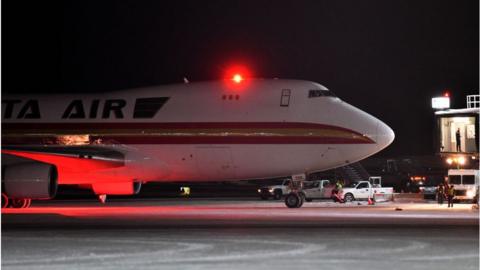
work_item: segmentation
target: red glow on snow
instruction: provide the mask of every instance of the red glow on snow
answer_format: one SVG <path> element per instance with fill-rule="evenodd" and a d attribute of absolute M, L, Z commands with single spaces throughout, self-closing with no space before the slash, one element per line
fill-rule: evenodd
<path fill-rule="evenodd" d="M 119 195 L 131 195 L 134 193 L 133 184 L 132 182 L 111 182 L 109 183 L 95 183 L 91 185 L 93 190 L 95 194 L 100 194 Z"/>

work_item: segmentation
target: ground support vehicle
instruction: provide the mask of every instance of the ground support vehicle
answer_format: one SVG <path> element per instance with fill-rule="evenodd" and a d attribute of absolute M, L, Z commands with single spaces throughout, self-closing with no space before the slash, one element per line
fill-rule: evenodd
<path fill-rule="evenodd" d="M 276 200 L 278 200 L 282 198 L 282 197 L 290 192 L 290 185 L 291 179 L 286 178 L 288 179 L 284 179 L 282 183 L 278 185 L 266 186 L 261 187 L 257 190 L 259 195 L 262 200 L 267 200 L 271 197 Z"/>
<path fill-rule="evenodd" d="M 310 202 L 314 200 L 315 199 L 327 199 L 331 198 L 331 195 L 333 187 L 329 180 L 315 180 L 317 181 L 306 182 L 305 181 L 304 186 L 301 191 L 301 192 L 305 199 L 305 201 Z"/>
<path fill-rule="evenodd" d="M 420 187 L 420 191 L 423 195 L 423 198 L 426 200 L 435 200 L 437 197 L 437 187 L 435 186 L 427 186 L 423 187 Z"/>
<path fill-rule="evenodd" d="M 348 202 L 356 200 L 365 200 L 372 199 L 376 201 L 387 201 L 393 199 L 393 188 L 389 187 L 383 187 L 379 184 L 372 185 L 369 181 L 360 181 L 358 182 L 354 182 L 347 186 L 342 189 L 343 199 Z"/>
<path fill-rule="evenodd" d="M 455 190 L 454 201 L 465 201 L 474 202 L 478 196 L 480 172 L 479 170 L 463 169 L 452 169 L 448 171 L 448 181 L 449 185 L 453 185 Z"/>

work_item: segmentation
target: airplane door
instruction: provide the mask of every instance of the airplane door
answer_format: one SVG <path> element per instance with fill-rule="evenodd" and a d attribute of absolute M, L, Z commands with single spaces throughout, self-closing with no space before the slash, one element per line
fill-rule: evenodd
<path fill-rule="evenodd" d="M 207 180 L 229 179 L 235 177 L 235 169 L 232 155 L 230 147 L 212 146 L 207 146 L 203 147 L 196 147 L 196 153 L 197 169 L 199 176 Z"/>
<path fill-rule="evenodd" d="M 280 106 L 283 107 L 289 107 L 290 105 L 291 94 L 291 90 L 289 89 L 282 89 L 280 102 Z"/>
<path fill-rule="evenodd" d="M 280 94 L 279 106 L 279 110 L 276 116 L 284 121 L 290 121 L 292 117 L 291 110 L 293 98 L 291 89 L 278 89 L 280 90 L 279 94 Z"/>

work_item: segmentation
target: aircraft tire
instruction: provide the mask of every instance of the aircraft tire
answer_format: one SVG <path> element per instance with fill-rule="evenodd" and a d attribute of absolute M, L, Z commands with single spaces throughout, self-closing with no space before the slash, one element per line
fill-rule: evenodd
<path fill-rule="evenodd" d="M 297 208 L 301 206 L 301 201 L 302 201 L 301 197 L 298 193 L 292 192 L 288 194 L 285 199 L 285 203 L 288 208 Z"/>
<path fill-rule="evenodd" d="M 300 195 L 299 198 L 300 196 L 300 200 L 297 206 L 297 208 L 303 207 L 301 206 L 304 204 L 305 200 L 305 195 L 302 193 L 298 194 Z"/>
<path fill-rule="evenodd" d="M 13 208 L 26 208 L 30 205 L 31 199 L 27 199 L 23 198 L 21 199 L 11 199 L 10 202 L 10 206 Z"/>
<path fill-rule="evenodd" d="M 8 196 L 4 193 L 2 193 L 2 206 L 0 207 L 5 208 L 7 208 L 9 205 L 9 201 Z"/>
<path fill-rule="evenodd" d="M 27 201 L 26 205 L 22 208 L 29 208 L 31 205 L 32 199 L 26 199 Z"/>

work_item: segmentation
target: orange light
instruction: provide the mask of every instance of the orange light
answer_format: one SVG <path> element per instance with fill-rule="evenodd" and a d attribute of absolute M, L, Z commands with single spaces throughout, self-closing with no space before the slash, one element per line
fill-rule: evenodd
<path fill-rule="evenodd" d="M 232 80 L 236 83 L 240 83 L 243 79 L 243 78 L 240 74 L 236 73 L 238 74 L 234 74 L 234 77 L 233 75 Z"/>

